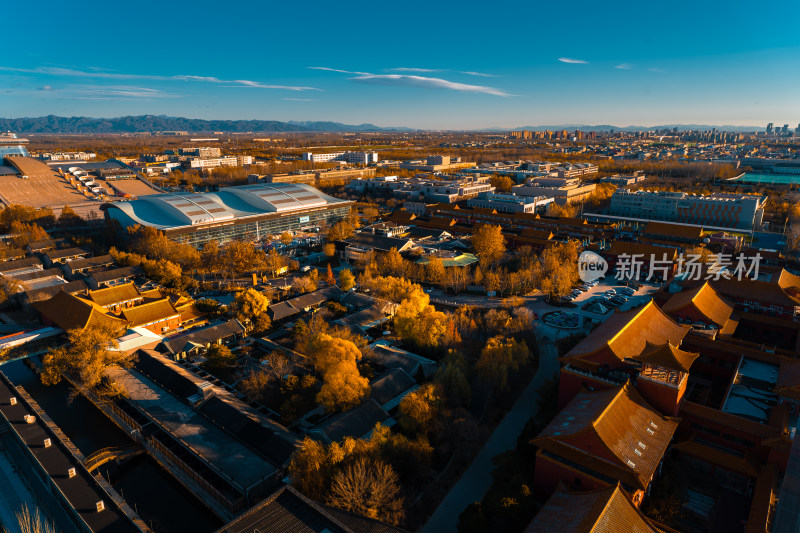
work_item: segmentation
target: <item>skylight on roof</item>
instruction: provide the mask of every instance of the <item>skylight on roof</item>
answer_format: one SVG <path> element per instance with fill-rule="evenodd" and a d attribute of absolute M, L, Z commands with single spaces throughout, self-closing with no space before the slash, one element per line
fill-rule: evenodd
<path fill-rule="evenodd" d="M 647 428 L 647 432 L 652 435 L 654 435 L 654 431 L 650 428 Z"/>
<path fill-rule="evenodd" d="M 629 460 L 626 461 L 626 462 L 631 468 L 635 468 L 635 463 L 633 461 Z"/>
<path fill-rule="evenodd" d="M 640 448 L 645 449 L 646 449 L 646 445 L 644 443 L 640 442 L 639 441 L 638 445 Z"/>
<path fill-rule="evenodd" d="M 634 451 L 638 456 L 642 456 L 642 452 L 637 448 L 635 448 Z"/>
<path fill-rule="evenodd" d="M 654 429 L 658 429 L 658 427 L 655 423 L 651 421 L 650 424 L 650 426 Z"/>

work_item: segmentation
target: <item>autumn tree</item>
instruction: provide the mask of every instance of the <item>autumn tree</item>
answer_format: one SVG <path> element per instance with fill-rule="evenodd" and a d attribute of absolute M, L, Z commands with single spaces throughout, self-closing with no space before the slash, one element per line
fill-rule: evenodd
<path fill-rule="evenodd" d="M 12 236 L 11 241 L 14 246 L 21 248 L 32 242 L 48 239 L 48 235 L 46 231 L 38 225 L 34 223 L 27 223 L 16 221 L 10 223 L 9 232 Z"/>
<path fill-rule="evenodd" d="M 220 344 L 212 344 L 205 353 L 206 361 L 205 366 L 212 370 L 225 370 L 234 367 L 236 364 L 236 356 L 227 346 Z"/>
<path fill-rule="evenodd" d="M 496 188 L 500 192 L 510 192 L 514 182 L 510 177 L 506 176 L 499 175 L 495 175 L 489 178 L 490 184 Z"/>
<path fill-rule="evenodd" d="M 405 396 L 399 406 L 400 416 L 398 422 L 403 429 L 413 434 L 427 434 L 434 429 L 438 418 L 442 400 L 440 386 L 436 383 L 425 383 L 421 387 Z"/>
<path fill-rule="evenodd" d="M 321 333 L 310 343 L 307 354 L 312 360 L 318 372 L 322 375 L 323 384 L 316 400 L 329 411 L 346 410 L 356 406 L 369 394 L 370 388 L 367 379 L 360 375 L 356 362 L 361 359 L 362 353 L 353 342 Z"/>
<path fill-rule="evenodd" d="M 58 225 L 63 227 L 67 227 L 79 225 L 83 224 L 84 220 L 69 206 L 65 205 L 62 210 L 57 220 Z"/>
<path fill-rule="evenodd" d="M 348 464 L 333 476 L 327 503 L 335 507 L 364 516 L 392 524 L 398 524 L 403 516 L 403 500 L 400 496 L 400 488 L 399 479 L 392 467 L 382 461 L 372 460 L 366 457 L 359 457 L 353 462 Z"/>
<path fill-rule="evenodd" d="M 328 242 L 323 247 L 323 251 L 325 255 L 329 258 L 333 258 L 335 256 L 336 252 L 336 247 L 334 243 Z"/>
<path fill-rule="evenodd" d="M 467 376 L 467 365 L 463 355 L 459 352 L 450 350 L 445 358 L 444 362 L 437 371 L 434 378 L 441 388 L 448 401 L 451 405 L 460 406 L 468 405 L 470 398 L 471 390 Z"/>
<path fill-rule="evenodd" d="M 106 368 L 113 365 L 129 366 L 135 358 L 134 354 L 117 350 L 116 337 L 121 334 L 124 328 L 108 325 L 90 326 L 84 329 L 72 329 L 67 331 L 67 344 L 50 350 L 42 356 L 43 372 L 40 378 L 45 385 L 54 385 L 60 382 L 63 374 L 68 374 L 88 388 L 97 389 L 104 377 Z"/>
<path fill-rule="evenodd" d="M 327 267 L 326 282 L 328 286 L 332 286 L 336 284 L 336 278 L 335 278 L 331 267 L 329 263 Z"/>
<path fill-rule="evenodd" d="M 294 240 L 294 238 L 292 234 L 287 231 L 287 232 L 282 233 L 280 236 L 280 241 L 283 245 L 287 246 L 291 244 Z"/>
<path fill-rule="evenodd" d="M 301 492 L 314 500 L 321 501 L 325 499 L 334 467 L 327 448 L 324 444 L 306 436 L 292 455 L 288 468 L 289 474 L 292 480 L 292 484 Z"/>
<path fill-rule="evenodd" d="M 333 225 L 328 232 L 327 239 L 330 242 L 344 240 L 353 236 L 355 232 L 354 225 L 348 221 L 340 221 Z"/>
<path fill-rule="evenodd" d="M 288 265 L 288 261 L 286 257 L 283 256 L 274 249 L 270 250 L 265 259 L 265 266 L 266 270 L 270 271 L 273 278 L 277 273 L 277 272 Z"/>
<path fill-rule="evenodd" d="M 488 267 L 497 263 L 503 256 L 506 250 L 505 240 L 502 232 L 502 228 L 498 225 L 481 224 L 477 226 L 476 230 L 472 236 L 471 241 L 476 254 L 479 259 L 481 268 L 485 271 Z"/>
<path fill-rule="evenodd" d="M 348 291 L 355 286 L 355 277 L 349 269 L 342 269 L 339 273 L 338 280 L 339 288 L 344 291 Z"/>
<path fill-rule="evenodd" d="M 269 304 L 269 300 L 260 292 L 252 288 L 236 293 L 234 300 L 234 305 L 238 319 L 244 322 L 249 322 L 253 321 L 258 317 L 267 311 Z"/>
<path fill-rule="evenodd" d="M 250 372 L 246 378 L 241 381 L 239 387 L 245 395 L 254 400 L 260 402 L 264 401 L 265 397 L 265 391 L 274 378 L 266 371 L 262 369 L 258 369 Z"/>
<path fill-rule="evenodd" d="M 446 271 L 442 259 L 438 257 L 431 257 L 425 266 L 426 277 L 429 282 L 435 284 L 441 284 L 444 282 L 446 275 Z M 452 270 L 456 267 L 450 269 Z"/>
<path fill-rule="evenodd" d="M 530 359 L 530 353 L 527 346 L 524 342 L 518 342 L 513 338 L 509 338 L 499 335 L 490 338 L 487 342 L 475 367 L 478 377 L 492 388 L 496 393 L 503 392 L 507 387 L 510 374 L 516 371 Z"/>

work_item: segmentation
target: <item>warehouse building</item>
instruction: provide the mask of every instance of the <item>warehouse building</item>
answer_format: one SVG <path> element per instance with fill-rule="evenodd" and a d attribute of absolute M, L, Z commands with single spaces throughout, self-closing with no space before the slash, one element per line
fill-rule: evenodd
<path fill-rule="evenodd" d="M 214 240 L 221 243 L 232 240 L 255 240 L 289 230 L 295 230 L 327 224 L 332 224 L 346 217 L 353 202 L 331 197 L 308 185 L 292 183 L 265 183 L 242 186 L 221 188 L 218 192 L 206 193 L 175 193 L 151 195 L 132 201 L 104 205 L 106 220 L 124 236 L 126 228 L 137 225 L 150 226 L 162 231 L 170 239 L 195 246 Z"/>

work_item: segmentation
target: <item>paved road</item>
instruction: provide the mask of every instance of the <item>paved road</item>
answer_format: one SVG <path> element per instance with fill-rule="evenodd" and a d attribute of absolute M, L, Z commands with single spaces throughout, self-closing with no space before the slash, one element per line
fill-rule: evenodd
<path fill-rule="evenodd" d="M 492 435 L 459 480 L 450 491 L 424 526 L 420 529 L 420 533 L 447 533 L 456 532 L 459 515 L 470 503 L 481 500 L 492 483 L 493 457 L 515 447 L 517 439 L 528 420 L 538 412 L 538 391 L 544 381 L 558 372 L 559 368 L 555 346 L 549 339 L 543 338 L 538 347 L 541 355 L 538 372 L 511 409 L 496 428 Z"/>

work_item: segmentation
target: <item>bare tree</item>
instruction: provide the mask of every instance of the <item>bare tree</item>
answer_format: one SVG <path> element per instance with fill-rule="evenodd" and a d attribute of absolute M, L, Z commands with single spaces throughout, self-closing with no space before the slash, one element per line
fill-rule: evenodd
<path fill-rule="evenodd" d="M 363 457 L 358 459 L 335 474 L 332 481 L 328 499 L 329 504 L 341 509 L 384 521 L 393 524 L 397 524 L 403 519 L 403 499 L 399 496 L 400 490 L 399 479 L 394 470 L 388 464 Z"/>

